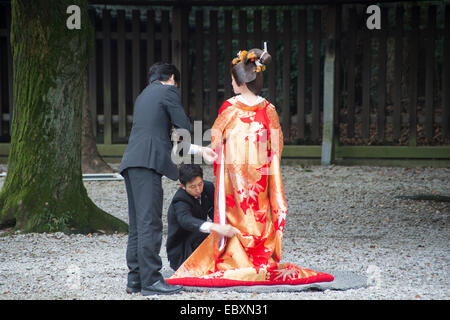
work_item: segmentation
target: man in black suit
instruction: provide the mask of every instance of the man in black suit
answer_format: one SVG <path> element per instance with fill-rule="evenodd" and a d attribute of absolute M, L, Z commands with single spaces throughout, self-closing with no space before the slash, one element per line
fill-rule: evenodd
<path fill-rule="evenodd" d="M 185 164 L 179 167 L 179 173 L 180 187 L 175 194 L 168 209 L 168 234 L 166 246 L 167 253 L 171 268 L 176 271 L 181 265 L 201 243 L 207 236 L 211 232 L 216 232 L 224 236 L 231 237 L 239 233 L 239 230 L 230 225 L 222 225 L 207 221 L 208 217 L 213 221 L 214 219 L 214 184 L 208 181 L 203 180 L 203 172 L 201 167 L 196 164 Z"/>
<path fill-rule="evenodd" d="M 172 294 L 180 291 L 183 287 L 170 285 L 164 280 L 160 272 L 162 264 L 159 254 L 162 238 L 162 215 L 163 193 L 161 179 L 163 175 L 173 180 L 178 180 L 178 169 L 172 161 L 171 153 L 172 145 L 170 135 L 172 126 L 191 131 L 191 124 L 182 107 L 177 86 L 181 75 L 175 66 L 165 63 L 156 63 L 149 70 L 149 84 L 136 99 L 134 107 L 133 124 L 126 151 L 123 156 L 120 168 L 120 172 L 124 178 L 128 197 L 129 219 L 129 231 L 126 257 L 129 270 L 127 286 L 127 293 L 141 292 L 142 295 L 159 294 Z M 205 161 L 212 162 L 216 155 L 211 149 L 197 146 L 198 153 L 202 153 Z"/>

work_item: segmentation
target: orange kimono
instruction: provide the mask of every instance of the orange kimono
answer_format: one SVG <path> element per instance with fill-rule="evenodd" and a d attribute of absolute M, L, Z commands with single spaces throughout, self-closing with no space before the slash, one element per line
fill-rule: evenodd
<path fill-rule="evenodd" d="M 212 129 L 212 147 L 220 156 L 214 165 L 215 180 L 215 223 L 229 224 L 239 229 L 242 234 L 227 239 L 215 233 L 210 234 L 204 241 L 166 282 L 188 286 L 220 287 L 249 285 L 302 284 L 334 280 L 332 275 L 302 268 L 290 263 L 280 263 L 282 247 L 282 240 L 287 210 L 280 170 L 280 159 L 283 146 L 283 137 L 275 107 L 265 100 L 254 106 L 247 106 L 234 96 L 223 103 Z"/>

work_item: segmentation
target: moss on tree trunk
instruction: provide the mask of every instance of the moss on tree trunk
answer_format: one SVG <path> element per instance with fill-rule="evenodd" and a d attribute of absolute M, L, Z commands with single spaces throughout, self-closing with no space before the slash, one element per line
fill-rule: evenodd
<path fill-rule="evenodd" d="M 86 80 L 84 71 L 87 65 L 93 39 L 93 31 L 88 18 L 86 0 L 12 0 L 11 48 L 13 52 L 14 84 L 14 98 L 15 104 L 12 127 L 11 148 L 8 160 L 8 173 L 0 195 L 0 225 L 15 225 L 14 230 L 21 230 L 25 232 L 47 232 L 52 231 L 75 232 L 91 232 L 101 230 L 107 233 L 116 231 L 127 232 L 127 224 L 103 211 L 91 201 L 83 184 L 81 172 L 81 127 L 83 96 Z M 73 3 L 81 8 L 81 30 L 69 30 L 66 26 L 66 8 Z"/>

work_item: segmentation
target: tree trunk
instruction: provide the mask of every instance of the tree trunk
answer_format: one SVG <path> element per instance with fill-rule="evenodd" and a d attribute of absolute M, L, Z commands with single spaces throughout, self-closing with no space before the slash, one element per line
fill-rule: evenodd
<path fill-rule="evenodd" d="M 0 195 L 0 225 L 15 225 L 14 230 L 20 230 L 24 232 L 50 232 L 55 231 L 84 233 L 98 231 L 109 233 L 116 231 L 127 232 L 127 224 L 103 211 L 91 201 L 83 184 L 81 172 L 81 126 L 83 95 L 86 79 L 84 72 L 79 72 L 86 69 L 93 39 L 93 31 L 88 19 L 87 0 L 12 0 L 11 44 L 13 53 L 14 83 L 13 87 L 15 106 L 12 125 L 11 148 L 8 160 L 8 173 Z M 81 30 L 70 30 L 66 27 L 67 7 L 74 4 L 81 8 Z"/>
<path fill-rule="evenodd" d="M 106 163 L 99 153 L 97 147 L 95 137 L 93 130 L 91 113 L 88 104 L 88 91 L 87 80 L 85 79 L 84 97 L 82 115 L 82 134 L 81 153 L 81 157 L 82 173 L 112 173 L 113 171 L 111 167 Z M 87 76 L 87 70 L 85 74 Z"/>

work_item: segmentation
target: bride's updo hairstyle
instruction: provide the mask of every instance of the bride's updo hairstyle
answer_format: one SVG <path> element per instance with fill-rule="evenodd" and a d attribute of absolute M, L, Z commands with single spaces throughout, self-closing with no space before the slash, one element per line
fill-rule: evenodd
<path fill-rule="evenodd" d="M 238 57 L 233 59 L 231 65 L 231 72 L 233 77 L 238 85 L 246 84 L 249 90 L 253 92 L 255 95 L 259 95 L 262 89 L 263 85 L 263 71 L 265 71 L 266 67 L 271 61 L 271 55 L 266 51 L 259 49 L 255 48 L 248 51 L 241 51 L 238 53 Z"/>

